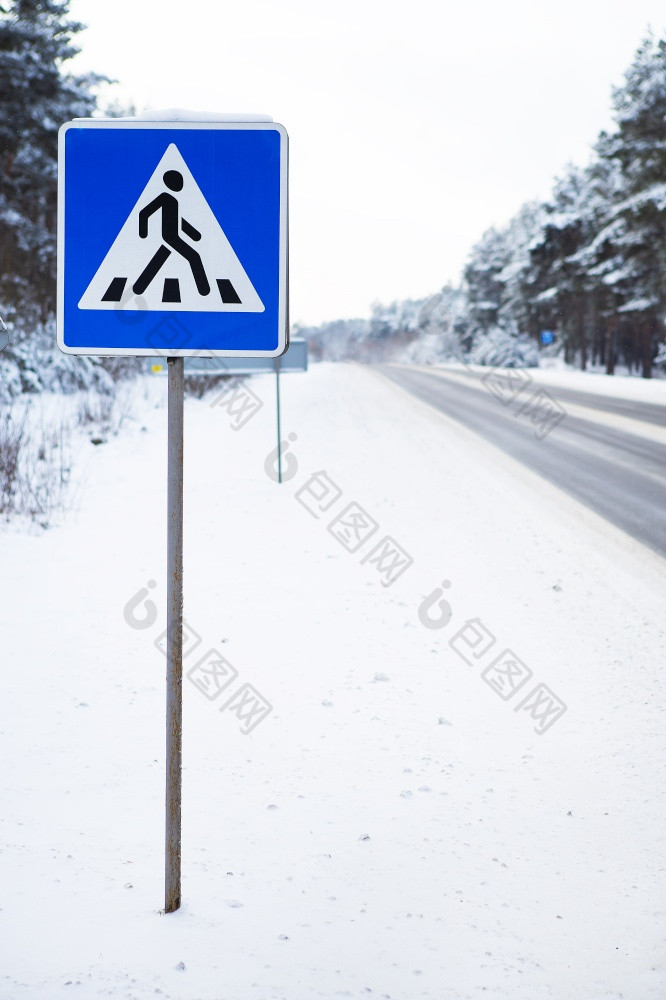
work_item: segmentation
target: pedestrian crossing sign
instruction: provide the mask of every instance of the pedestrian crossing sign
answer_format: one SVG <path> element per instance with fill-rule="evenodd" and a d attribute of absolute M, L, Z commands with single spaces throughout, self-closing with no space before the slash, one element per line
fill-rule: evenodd
<path fill-rule="evenodd" d="M 287 134 L 282 126 L 269 121 L 148 121 L 133 119 L 82 119 L 63 125 L 59 138 L 58 263 L 58 347 L 70 354 L 226 357 L 277 357 L 287 349 Z"/>

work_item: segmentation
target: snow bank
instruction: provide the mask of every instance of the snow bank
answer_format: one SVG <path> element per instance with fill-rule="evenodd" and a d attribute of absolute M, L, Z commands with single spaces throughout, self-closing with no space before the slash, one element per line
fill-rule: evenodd
<path fill-rule="evenodd" d="M 10 529 L 1 536 L 4 589 L 0 609 L 5 671 L 0 717 L 3 895 L 0 911 L 0 965 L 4 996 L 40 1000 L 98 996 L 192 1000 L 347 997 L 545 1000 L 656 1000 L 664 994 L 663 909 L 657 888 L 662 859 L 663 804 L 658 795 L 663 725 L 663 562 L 465 430 L 365 368 L 318 364 L 306 375 L 282 379 L 285 483 L 274 482 L 274 379 L 254 378 L 244 415 L 224 397 L 186 403 L 186 611 L 190 671 L 212 648 L 237 672 L 229 692 L 249 683 L 272 709 L 247 736 L 237 715 L 185 679 L 183 909 L 162 917 L 164 657 L 156 646 L 164 629 L 165 407 L 151 403 L 123 436 L 93 450 L 77 517 L 38 538 Z M 517 695 L 506 701 L 482 672 L 507 648 L 533 673 L 528 685 L 547 684 L 568 709 L 543 735 Z M 388 534 L 411 561 L 390 586 L 376 561 L 365 557 Z M 475 657 L 460 639 L 471 620 L 495 637 L 488 655 Z M 352 552 L 359 511 L 356 503 L 377 526 L 372 538 Z"/>

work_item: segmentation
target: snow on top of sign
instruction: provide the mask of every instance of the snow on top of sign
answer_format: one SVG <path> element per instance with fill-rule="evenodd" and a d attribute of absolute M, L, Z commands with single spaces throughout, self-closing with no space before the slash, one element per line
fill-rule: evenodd
<path fill-rule="evenodd" d="M 271 123 L 275 120 L 269 115 L 254 113 L 222 113 L 202 111 L 196 111 L 178 108 L 144 110 L 133 116 L 114 116 L 113 120 L 120 121 L 141 121 L 152 122 L 185 121 L 247 123 Z M 73 118 L 74 121 L 89 120 L 86 118 Z"/>
<path fill-rule="evenodd" d="M 200 111 L 178 108 L 168 108 L 166 109 L 155 109 L 145 110 L 134 116 L 135 119 L 147 121 L 192 121 L 215 122 L 272 122 L 273 118 L 265 114 L 243 113 L 221 113 Z"/>

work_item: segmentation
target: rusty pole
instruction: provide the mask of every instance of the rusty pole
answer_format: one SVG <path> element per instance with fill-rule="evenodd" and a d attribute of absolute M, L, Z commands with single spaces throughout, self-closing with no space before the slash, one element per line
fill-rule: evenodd
<path fill-rule="evenodd" d="M 166 840 L 165 863 L 165 912 L 173 912 L 179 908 L 181 900 L 181 799 L 182 777 L 182 631 L 183 609 L 183 490 L 184 360 L 180 357 L 168 357 L 168 476 L 167 499 L 167 686 L 166 723 Z"/>

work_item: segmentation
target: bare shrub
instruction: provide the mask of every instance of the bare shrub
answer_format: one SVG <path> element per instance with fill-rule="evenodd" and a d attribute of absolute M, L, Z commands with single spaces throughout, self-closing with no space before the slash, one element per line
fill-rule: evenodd
<path fill-rule="evenodd" d="M 25 451 L 19 483 L 20 511 L 46 528 L 55 514 L 65 509 L 71 474 L 71 427 L 63 420 L 55 427 L 45 428 L 43 425 Z"/>
<path fill-rule="evenodd" d="M 56 424 L 51 423 L 37 426 L 29 405 L 24 405 L 19 410 L 9 406 L 0 412 L 0 513 L 7 515 L 24 515 L 46 528 L 54 515 L 65 508 L 71 473 L 71 426 L 63 418 Z"/>
<path fill-rule="evenodd" d="M 141 357 L 125 356 L 112 356 L 99 359 L 98 364 L 102 368 L 109 374 L 115 383 L 119 382 L 126 379 L 133 379 L 145 371 L 145 359 Z"/>
<path fill-rule="evenodd" d="M 184 389 L 186 397 L 193 397 L 197 399 L 201 399 L 209 392 L 222 385 L 235 381 L 243 381 L 242 377 L 225 374 L 213 375 L 186 374 L 184 380 Z"/>
<path fill-rule="evenodd" d="M 1 410 L 0 421 L 0 513 L 4 514 L 14 512 L 19 480 L 19 467 L 21 454 L 27 437 L 26 428 L 27 410 L 18 418 L 10 405 Z"/>
<path fill-rule="evenodd" d="M 83 427 L 94 425 L 104 428 L 110 423 L 114 402 L 114 394 L 100 394 L 94 391 L 88 391 L 80 397 L 77 415 L 78 424 Z"/>
<path fill-rule="evenodd" d="M 80 398 L 76 415 L 78 426 L 89 427 L 106 435 L 112 434 L 116 436 L 132 415 L 134 390 L 132 382 L 123 381 L 114 384 L 111 392 L 102 393 L 92 390 L 82 394 Z"/>

